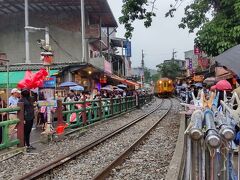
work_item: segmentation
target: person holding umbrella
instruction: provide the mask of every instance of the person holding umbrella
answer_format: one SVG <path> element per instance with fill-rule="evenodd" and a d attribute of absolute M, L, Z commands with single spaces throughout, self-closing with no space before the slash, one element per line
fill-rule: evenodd
<path fill-rule="evenodd" d="M 228 97 L 231 93 L 232 89 L 232 85 L 226 80 L 220 80 L 220 81 L 216 83 L 217 84 L 213 86 L 209 89 L 212 91 L 216 91 L 218 93 L 219 91 L 219 95 L 218 106 L 220 106 L 220 101 L 223 100 L 224 100 L 224 91 L 226 91 Z"/>

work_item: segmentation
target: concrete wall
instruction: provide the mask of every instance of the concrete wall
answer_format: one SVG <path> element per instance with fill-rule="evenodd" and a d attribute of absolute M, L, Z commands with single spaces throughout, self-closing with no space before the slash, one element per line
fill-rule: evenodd
<path fill-rule="evenodd" d="M 11 63 L 25 63 L 25 40 L 24 23 L 24 19 L 23 15 L 18 17 L 9 17 L 4 20 L 4 23 L 0 22 L 0 52 L 7 54 L 7 58 L 11 60 Z M 54 51 L 54 61 L 58 62 L 81 61 L 81 51 L 82 47 L 81 42 L 81 33 L 75 30 L 71 31 L 64 28 L 60 28 L 60 26 L 50 25 L 49 27 L 50 31 L 50 35 L 57 41 L 55 42 L 50 38 L 50 43 Z M 40 49 L 37 43 L 37 39 L 45 39 L 44 32 L 36 32 L 34 33 L 30 33 L 30 58 L 33 63 L 41 63 L 40 58 Z M 38 18 L 30 17 L 30 26 L 43 27 L 47 26 L 46 19 L 42 21 Z"/>

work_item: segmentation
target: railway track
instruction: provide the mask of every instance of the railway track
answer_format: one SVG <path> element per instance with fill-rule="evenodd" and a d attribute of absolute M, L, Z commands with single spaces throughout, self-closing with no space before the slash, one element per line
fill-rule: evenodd
<path fill-rule="evenodd" d="M 149 135 L 156 127 L 164 118 L 170 111 L 172 107 L 172 100 L 171 103 L 167 110 L 166 111 L 151 127 L 145 132 L 133 143 L 122 153 L 117 157 L 108 165 L 102 169 L 102 171 L 97 174 L 93 179 L 96 180 L 101 180 L 107 178 L 113 169 L 119 165 L 121 165 L 128 156 L 133 152 L 135 148 L 141 144 Z"/>
<path fill-rule="evenodd" d="M 141 116 L 127 124 L 108 134 L 90 143 L 85 146 L 70 153 L 66 155 L 40 167 L 17 179 L 34 179 L 45 176 L 46 175 L 48 176 L 50 174 L 56 169 L 64 165 L 74 159 L 95 148 L 104 142 L 125 131 L 139 122 L 140 122 L 147 117 L 152 114 L 159 109 L 163 105 L 165 100 L 162 100 L 160 104 L 157 107 L 146 114 L 142 116 Z"/>

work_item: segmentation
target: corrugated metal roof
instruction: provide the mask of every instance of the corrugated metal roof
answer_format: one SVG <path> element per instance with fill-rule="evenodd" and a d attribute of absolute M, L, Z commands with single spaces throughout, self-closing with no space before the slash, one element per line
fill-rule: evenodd
<path fill-rule="evenodd" d="M 62 13 L 71 14 L 75 13 L 79 14 L 81 8 L 80 1 L 81 0 L 29 0 L 29 13 L 32 14 L 40 14 L 44 13 L 60 15 L 58 14 Z M 107 1 L 108 0 L 85 0 L 85 10 L 89 15 L 92 19 L 96 19 L 97 20 L 100 16 L 102 19 L 102 25 L 105 27 L 117 27 L 117 23 L 115 19 Z M 24 0 L 0 0 L 0 17 L 3 16 L 15 15 L 24 14 Z"/>

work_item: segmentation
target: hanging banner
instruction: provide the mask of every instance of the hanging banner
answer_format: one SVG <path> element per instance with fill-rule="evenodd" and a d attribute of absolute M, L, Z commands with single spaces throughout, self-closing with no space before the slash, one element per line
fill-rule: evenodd
<path fill-rule="evenodd" d="M 127 41 L 129 40 L 125 41 L 126 45 L 125 43 L 126 47 L 125 45 L 126 49 L 125 47 L 125 53 L 126 57 L 131 57 L 131 41 Z"/>
<path fill-rule="evenodd" d="M 196 46 L 194 46 L 194 53 L 195 55 L 199 55 L 201 53 L 200 48 L 199 48 Z"/>

